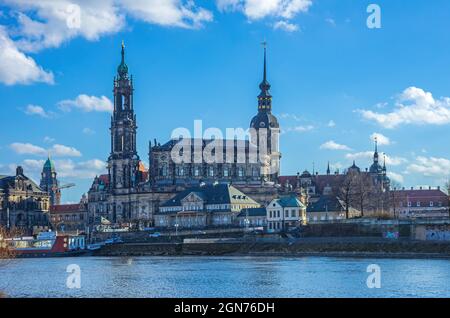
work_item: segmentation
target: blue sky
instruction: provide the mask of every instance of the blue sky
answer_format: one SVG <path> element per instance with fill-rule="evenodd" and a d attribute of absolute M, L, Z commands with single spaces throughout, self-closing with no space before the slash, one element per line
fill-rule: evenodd
<path fill-rule="evenodd" d="M 268 41 L 268 77 L 272 86 L 273 110 L 281 124 L 282 175 L 315 168 L 324 173 L 328 161 L 342 171 L 355 160 L 362 169 L 370 165 L 374 133 L 379 135 L 380 151 L 387 153 L 390 177 L 404 186 L 443 185 L 450 174 L 450 150 L 447 144 L 450 121 L 450 3 L 445 0 L 424 1 L 278 0 L 156 1 L 105 0 L 94 3 L 85 0 L 61 1 L 0 0 L 0 86 L 2 126 L 0 132 L 0 174 L 10 174 L 17 163 L 23 165 L 26 173 L 37 180 L 48 150 L 53 155 L 62 183 L 76 182 L 77 187 L 63 192 L 63 201 L 77 202 L 81 194 L 87 191 L 94 175 L 102 173 L 109 151 L 110 104 L 113 77 L 120 60 L 120 43 L 125 40 L 127 63 L 135 80 L 135 108 L 138 119 L 138 147 L 141 158 L 147 163 L 148 141 L 156 138 L 161 142 L 168 140 L 173 129 L 180 127 L 193 128 L 194 119 L 202 119 L 204 127 L 247 127 L 257 110 L 258 86 L 262 77 L 262 40 Z M 372 2 L 381 7 L 381 29 L 369 29 L 365 23 L 369 15 L 366 10 Z"/>

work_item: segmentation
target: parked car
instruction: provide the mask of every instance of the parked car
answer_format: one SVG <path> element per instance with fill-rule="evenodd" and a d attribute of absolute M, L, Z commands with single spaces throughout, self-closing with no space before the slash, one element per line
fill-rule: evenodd
<path fill-rule="evenodd" d="M 151 234 L 149 234 L 149 237 L 153 238 L 157 238 L 161 236 L 161 233 L 157 232 Z"/>

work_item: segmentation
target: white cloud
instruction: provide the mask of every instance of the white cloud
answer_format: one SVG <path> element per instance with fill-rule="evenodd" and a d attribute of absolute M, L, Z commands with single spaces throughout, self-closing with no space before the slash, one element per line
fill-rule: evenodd
<path fill-rule="evenodd" d="M 61 159 L 59 160 L 54 160 L 55 168 L 59 178 L 88 179 L 90 179 L 106 172 L 106 164 L 103 160 L 96 159 L 80 162 L 75 162 L 70 159 Z M 24 169 L 25 174 L 32 177 L 36 180 L 39 180 L 40 176 L 45 160 L 26 159 L 20 164 Z M 7 170 L 7 174 L 13 174 L 17 165 L 13 164 L 10 164 Z"/>
<path fill-rule="evenodd" d="M 331 150 L 343 150 L 350 151 L 351 149 L 351 148 L 345 145 L 336 143 L 336 142 L 332 140 L 326 142 L 320 146 L 320 149 Z"/>
<path fill-rule="evenodd" d="M 85 112 L 94 112 L 92 111 L 101 112 L 113 112 L 113 105 L 111 101 L 105 96 L 98 97 L 94 96 L 90 96 L 83 94 L 81 94 L 73 100 L 64 100 L 58 103 L 59 107 L 64 111 L 68 112 L 73 108 L 79 109 Z"/>
<path fill-rule="evenodd" d="M 290 127 L 286 128 L 285 132 L 297 132 L 301 133 L 310 131 L 314 130 L 314 126 L 312 125 L 304 125 L 306 126 L 301 125 L 300 126 Z"/>
<path fill-rule="evenodd" d="M 42 0 L 38 1 L 32 0 L 2 0 L 5 4 L 18 11 L 17 16 L 18 27 L 13 32 L 21 38 L 17 42 L 21 50 L 35 52 L 45 48 L 58 47 L 65 42 L 77 37 L 82 37 L 90 41 L 98 40 L 102 36 L 119 32 L 125 27 L 127 16 L 152 24 L 186 28 L 196 28 L 202 26 L 204 22 L 209 22 L 213 20 L 213 16 L 211 12 L 203 8 L 196 6 L 194 0 L 107 0 L 97 1 L 75 0 Z"/>
<path fill-rule="evenodd" d="M 368 110 L 358 110 L 365 119 L 371 120 L 386 128 L 392 129 L 402 125 L 410 124 L 421 125 L 442 125 L 450 123 L 450 97 L 443 97 L 436 100 L 431 93 L 416 87 L 409 87 L 398 96 L 395 105 L 395 109 L 387 113 L 381 113 Z"/>
<path fill-rule="evenodd" d="M 290 32 L 298 31 L 299 26 L 289 21 L 300 13 L 308 11 L 312 4 L 312 0 L 263 0 L 265 1 L 257 0 L 215 0 L 220 11 L 238 11 L 243 12 L 250 21 L 260 20 L 269 17 L 278 20 L 273 25 L 275 29 L 279 29 Z"/>
<path fill-rule="evenodd" d="M 34 145 L 30 143 L 20 143 L 16 142 L 11 144 L 10 147 L 15 153 L 22 155 L 27 155 L 46 156 L 50 154 L 57 157 L 80 157 L 81 153 L 76 148 L 70 147 L 64 145 L 56 144 L 49 148 L 50 149 L 45 149 L 39 146 Z"/>
<path fill-rule="evenodd" d="M 327 125 L 329 127 L 335 127 L 336 125 L 336 123 L 332 120 L 330 120 Z"/>
<path fill-rule="evenodd" d="M 149 23 L 162 25 L 163 26 L 172 26 L 186 28 L 197 28 L 202 27 L 205 22 L 209 22 L 213 20 L 213 14 L 209 11 L 203 8 L 196 6 L 194 1 L 168 0 L 122 0 L 118 1 L 121 5 L 129 14 L 138 19 Z"/>
<path fill-rule="evenodd" d="M 106 172 L 106 164 L 104 161 L 97 159 L 93 159 L 88 161 L 80 162 L 75 162 L 69 159 L 70 160 L 55 160 L 55 168 L 59 176 L 65 178 L 91 179 L 97 175 L 102 174 Z"/>
<path fill-rule="evenodd" d="M 46 71 L 35 62 L 33 58 L 27 56 L 18 49 L 16 43 L 13 42 L 7 34 L 4 27 L 0 26 L 0 82 L 7 85 L 24 84 L 29 84 L 37 82 L 52 84 L 54 83 L 54 78 L 52 73 Z"/>
<path fill-rule="evenodd" d="M 296 121 L 300 121 L 303 119 L 299 116 L 294 114 L 287 113 L 283 113 L 279 115 L 279 118 L 286 119 L 291 119 Z"/>
<path fill-rule="evenodd" d="M 52 156 L 63 157 L 80 157 L 82 156 L 81 152 L 76 149 L 76 148 L 65 146 L 66 145 L 55 144 L 48 150 Z"/>
<path fill-rule="evenodd" d="M 83 128 L 82 133 L 87 135 L 91 135 L 95 134 L 95 131 L 89 128 Z"/>
<path fill-rule="evenodd" d="M 18 154 L 22 155 L 27 154 L 38 155 L 42 156 L 47 154 L 47 152 L 44 148 L 28 143 L 11 143 L 10 148 Z"/>
<path fill-rule="evenodd" d="M 376 137 L 376 139 L 378 143 L 378 145 L 390 145 L 391 143 L 390 139 L 382 134 L 380 133 L 374 133 L 370 135 L 370 140 L 373 141 L 374 141 Z"/>
<path fill-rule="evenodd" d="M 328 18 L 324 20 L 330 25 L 334 27 L 336 26 L 336 22 L 335 20 L 331 18 Z"/>
<path fill-rule="evenodd" d="M 38 82 L 53 84 L 54 78 L 53 73 L 45 70 L 30 57 L 25 55 L 24 52 L 38 52 L 47 48 L 56 48 L 77 37 L 81 37 L 90 41 L 96 41 L 105 35 L 117 33 L 125 28 L 127 16 L 138 20 L 167 27 L 199 28 L 206 22 L 213 21 L 213 14 L 204 8 L 196 6 L 194 0 L 105 0 L 99 1 L 77 0 L 1 0 L 2 4 L 11 12 L 11 17 L 16 20 L 8 24 L 8 27 L 0 26 L 0 81 L 6 85 L 27 84 Z"/>
<path fill-rule="evenodd" d="M 444 158 L 428 157 L 420 156 L 416 158 L 416 162 L 409 165 L 406 169 L 407 173 L 413 173 L 420 174 L 427 177 L 448 177 L 450 174 L 450 160 Z"/>
<path fill-rule="evenodd" d="M 396 182 L 402 184 L 404 183 L 404 179 L 403 175 L 402 175 L 398 173 L 388 171 L 387 174 L 387 175 L 391 180 Z"/>
<path fill-rule="evenodd" d="M 80 36 L 92 41 L 97 40 L 103 35 L 117 32 L 122 29 L 125 23 L 124 16 L 119 11 L 113 0 L 92 1 L 78 0 L 42 0 L 38 1 L 30 0 L 2 0 L 14 10 L 18 10 L 17 19 L 18 27 L 13 31 L 19 37 L 17 44 L 21 50 L 35 52 L 47 48 L 58 47 L 65 42 L 76 37 Z"/>
<path fill-rule="evenodd" d="M 346 158 L 350 160 L 368 160 L 372 161 L 374 153 L 371 151 L 364 151 L 366 152 L 349 153 L 345 155 Z M 402 157 L 390 156 L 386 155 L 386 164 L 392 166 L 398 166 L 404 164 L 408 162 L 408 160 Z M 380 163 L 382 163 L 384 159 L 383 154 L 381 154 L 380 157 Z"/>
<path fill-rule="evenodd" d="M 30 115 L 36 115 L 45 118 L 49 118 L 51 117 L 51 113 L 47 112 L 43 107 L 36 105 L 34 105 L 30 104 L 29 106 L 28 104 L 25 110 L 25 114 Z"/>
<path fill-rule="evenodd" d="M 226 11 L 241 11 L 251 20 L 258 20 L 269 16 L 280 17 L 286 19 L 291 19 L 301 12 L 307 12 L 312 4 L 312 0 L 267 0 L 263 1 L 259 0 L 216 0 L 219 10 Z"/>
<path fill-rule="evenodd" d="M 274 29 L 278 30 L 276 29 L 282 30 L 288 32 L 294 32 L 299 30 L 299 26 L 295 24 L 284 21 L 279 21 L 274 24 Z"/>
<path fill-rule="evenodd" d="M 45 143 L 52 143 L 56 140 L 54 138 L 47 136 L 45 136 L 43 140 Z"/>

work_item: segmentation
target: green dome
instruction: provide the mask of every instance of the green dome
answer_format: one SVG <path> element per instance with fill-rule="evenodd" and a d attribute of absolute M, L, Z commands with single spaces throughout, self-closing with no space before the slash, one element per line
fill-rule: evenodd
<path fill-rule="evenodd" d="M 55 167 L 53 161 L 49 160 L 51 159 L 49 157 L 44 164 L 44 170 L 46 170 L 55 171 Z"/>

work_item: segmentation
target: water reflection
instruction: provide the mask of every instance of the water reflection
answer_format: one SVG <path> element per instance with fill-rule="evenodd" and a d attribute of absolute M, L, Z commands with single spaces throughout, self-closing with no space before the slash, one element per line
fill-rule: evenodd
<path fill-rule="evenodd" d="M 30 259 L 16 260 L 0 267 L 0 289 L 13 297 L 442 297 L 450 297 L 450 261 L 446 260 L 349 259 L 310 257 L 300 258 L 256 257 L 123 257 L 121 258 L 82 258 Z M 369 264 L 378 264 L 382 270 L 382 289 L 368 289 L 366 285 L 367 274 L 366 269 Z M 82 272 L 81 289 L 67 289 L 66 284 L 67 274 L 66 269 L 69 264 L 79 264 Z"/>

